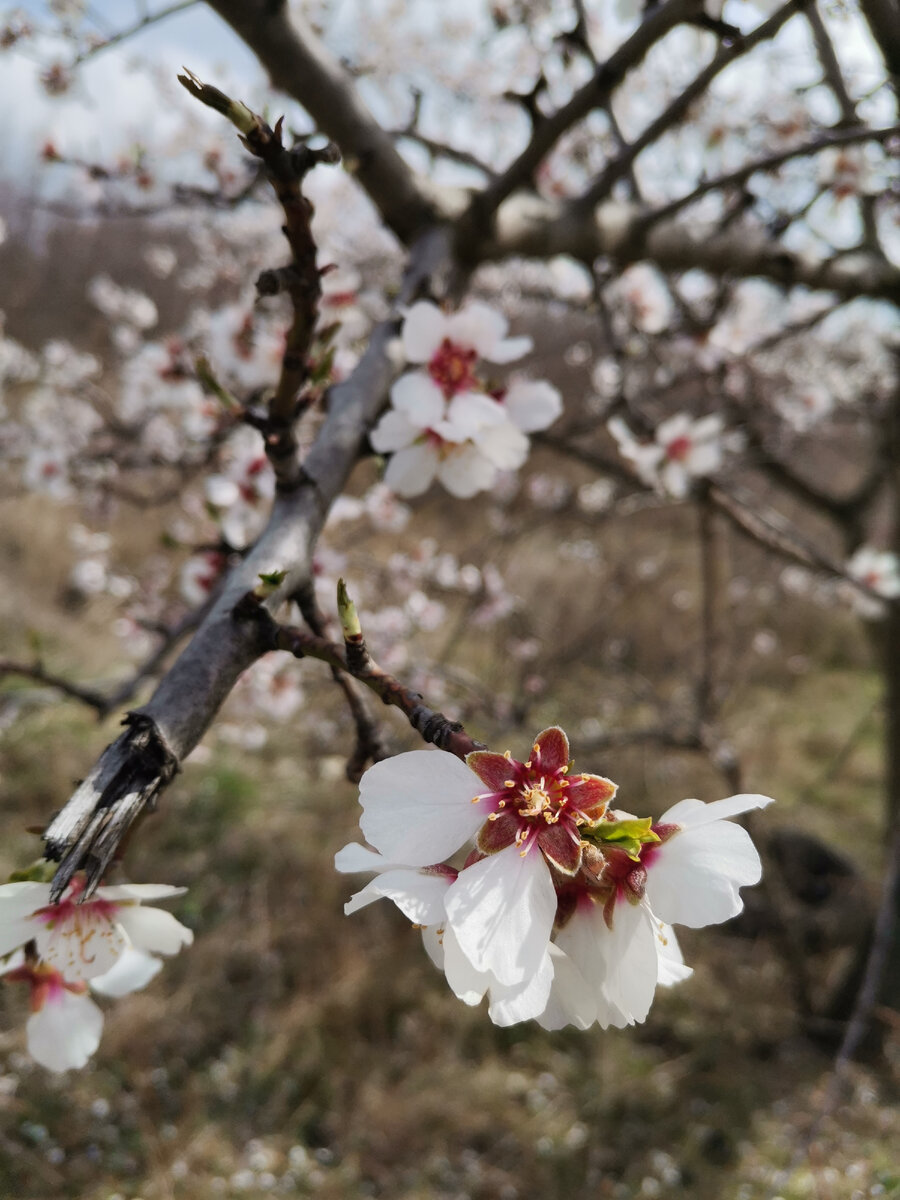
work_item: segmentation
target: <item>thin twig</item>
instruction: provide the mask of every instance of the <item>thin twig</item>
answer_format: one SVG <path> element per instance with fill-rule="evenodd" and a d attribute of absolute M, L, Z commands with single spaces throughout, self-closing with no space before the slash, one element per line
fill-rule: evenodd
<path fill-rule="evenodd" d="M 463 759 L 474 750 L 484 748 L 483 744 L 470 737 L 459 723 L 432 709 L 423 702 L 422 696 L 377 666 L 368 655 L 364 641 L 359 641 L 359 653 L 354 660 L 356 669 L 352 668 L 347 647 L 295 627 L 277 623 L 253 593 L 248 593 L 235 608 L 235 619 L 255 621 L 269 649 L 287 651 L 297 658 L 315 658 L 351 675 L 379 696 L 385 704 L 398 708 L 424 740 Z"/>
<path fill-rule="evenodd" d="M 102 41 L 91 46 L 77 55 L 72 64 L 73 67 L 78 65 L 138 34 L 148 27 L 197 5 L 199 0 L 180 0 L 168 8 L 162 9 L 154 13 L 148 13 L 132 25 L 114 33 Z"/>

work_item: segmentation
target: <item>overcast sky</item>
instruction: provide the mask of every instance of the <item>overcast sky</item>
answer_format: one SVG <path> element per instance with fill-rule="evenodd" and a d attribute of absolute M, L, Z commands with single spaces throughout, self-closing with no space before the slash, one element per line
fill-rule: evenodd
<path fill-rule="evenodd" d="M 40 70 L 56 58 L 65 64 L 72 56 L 66 45 L 45 40 L 0 54 L 0 103 L 4 112 L 14 116 L 0 124 L 0 173 L 8 180 L 28 179 L 43 142 L 50 137 L 69 153 L 97 161 L 127 141 L 146 139 L 150 119 L 164 129 L 167 115 L 159 111 L 159 91 L 150 75 L 134 68 L 137 57 L 148 58 L 161 78 L 173 79 L 183 65 L 220 82 L 236 78 L 257 81 L 262 75 L 254 57 L 228 27 L 202 4 L 152 26 L 120 47 L 110 48 L 82 67 L 70 92 L 57 99 L 48 96 L 39 81 Z M 100 19 L 91 27 L 108 32 L 132 19 L 139 9 L 128 0 L 95 0 L 91 7 Z M 40 24 L 47 18 L 47 5 L 36 0 L 27 0 L 15 6 Z"/>

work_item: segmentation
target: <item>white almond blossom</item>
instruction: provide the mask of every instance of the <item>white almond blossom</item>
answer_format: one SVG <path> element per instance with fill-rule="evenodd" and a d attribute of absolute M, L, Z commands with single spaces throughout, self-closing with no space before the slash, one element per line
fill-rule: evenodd
<path fill-rule="evenodd" d="M 376 876 L 344 906 L 349 914 L 381 897 L 390 898 L 413 923 L 423 928 L 426 948 L 459 999 L 475 1005 L 487 994 L 491 1019 L 502 1025 L 536 1017 L 546 1028 L 630 1025 L 645 1020 L 658 986 L 669 986 L 690 976 L 671 924 L 697 927 L 726 921 L 743 908 L 739 888 L 759 882 L 761 861 L 746 831 L 726 819 L 771 803 L 764 795 L 740 795 L 710 804 L 688 799 L 671 807 L 657 823 L 608 809 L 617 786 L 601 776 L 570 773 L 568 739 L 554 726 L 537 736 L 527 763 L 484 750 L 469 754 L 465 764 L 449 753 L 417 750 L 380 762 L 366 772 L 360 783 L 361 829 L 374 851 L 357 845 L 346 846 L 335 859 L 338 870 L 372 872 Z M 476 846 L 460 870 L 445 861 L 472 843 Z"/>
<path fill-rule="evenodd" d="M 900 558 L 894 553 L 887 551 L 880 551 L 871 546 L 863 545 L 856 551 L 846 564 L 846 575 L 862 584 L 871 592 L 884 599 L 893 600 L 900 596 Z M 871 604 L 866 604 L 868 598 L 854 589 L 854 595 L 858 598 L 865 616 L 870 614 Z"/>
<path fill-rule="evenodd" d="M 58 904 L 50 903 L 50 884 L 33 881 L 14 882 L 0 885 L 0 957 L 34 941 L 38 958 L 49 968 L 57 971 L 70 983 L 87 982 L 111 970 L 126 950 L 135 949 L 150 953 L 171 955 L 193 942 L 193 933 L 168 912 L 141 903 L 181 895 L 186 889 L 167 885 L 129 884 L 99 887 L 91 898 L 82 902 L 79 898 L 84 887 L 82 877 L 75 876 Z"/>
<path fill-rule="evenodd" d="M 0 973 L 7 982 L 21 982 L 29 985 L 31 1014 L 26 1023 L 27 1048 L 32 1058 L 47 1069 L 56 1072 L 84 1067 L 99 1045 L 103 1024 L 103 1013 L 90 997 L 89 989 L 105 997 L 118 998 L 144 987 L 156 976 L 162 965 L 158 958 L 132 948 L 127 948 L 109 971 L 86 982 L 69 980 L 58 970 L 40 959 L 28 958 L 19 950 L 0 969 Z"/>
<path fill-rule="evenodd" d="M 438 387 L 425 374 L 413 373 L 404 376 L 395 383 L 391 392 L 392 407 L 382 417 L 369 436 L 372 446 L 379 453 L 392 454 L 385 474 L 385 484 L 400 496 L 410 497 L 424 493 L 436 478 L 453 495 L 464 499 L 491 487 L 500 469 L 515 469 L 525 461 L 529 443 L 524 434 L 508 420 L 500 404 L 488 396 L 474 392 L 462 392 L 447 401 Z"/>
<path fill-rule="evenodd" d="M 723 421 L 717 413 L 694 421 L 688 414 L 678 413 L 659 424 L 652 442 L 640 442 L 621 418 L 617 417 L 610 420 L 606 426 L 617 442 L 620 453 L 633 464 L 643 483 L 679 500 L 687 496 L 695 479 L 709 476 L 720 468 L 723 458 Z"/>
<path fill-rule="evenodd" d="M 264 451 L 260 435 L 254 430 L 244 428 L 239 430 L 230 438 L 226 448 L 228 459 L 222 472 L 208 477 L 205 486 L 207 500 L 214 509 L 218 510 L 222 532 L 229 545 L 237 549 L 245 549 L 263 529 L 275 491 L 275 480 Z"/>
<path fill-rule="evenodd" d="M 402 376 L 391 388 L 391 406 L 372 431 L 369 439 L 377 452 L 390 455 L 384 483 L 402 497 L 423 494 L 436 479 L 454 496 L 464 499 L 493 486 L 499 472 L 516 470 L 525 460 L 529 448 L 528 433 L 547 427 L 561 413 L 562 403 L 558 391 L 547 382 L 515 379 L 503 388 L 491 390 L 478 371 L 479 359 L 505 364 L 527 353 L 532 346 L 529 338 L 506 338 L 506 318 L 484 304 L 472 303 L 451 315 L 424 300 L 408 309 L 399 344 L 405 362 L 425 366 Z"/>

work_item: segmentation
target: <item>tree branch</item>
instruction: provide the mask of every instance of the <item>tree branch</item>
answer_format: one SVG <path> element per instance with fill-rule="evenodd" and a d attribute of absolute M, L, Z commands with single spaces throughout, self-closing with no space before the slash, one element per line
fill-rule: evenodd
<path fill-rule="evenodd" d="M 817 138 L 794 147 L 753 161 L 729 173 L 701 182 L 689 193 L 649 213 L 646 219 L 648 223 L 668 219 L 713 191 L 741 187 L 755 174 L 774 170 L 795 158 L 811 156 L 830 148 L 851 145 L 867 141 L 884 142 L 895 136 L 900 138 L 900 124 L 882 128 L 872 129 L 864 127 L 830 131 Z"/>
<path fill-rule="evenodd" d="M 86 870 L 86 896 L 92 895 L 120 842 L 135 819 L 152 804 L 173 776 L 179 763 L 199 741 L 242 672 L 268 648 L 255 621 L 233 619 L 236 603 L 256 586 L 260 574 L 283 570 L 283 579 L 269 600 L 273 608 L 299 591 L 311 579 L 313 549 L 329 507 L 342 488 L 359 454 L 367 430 L 379 412 L 394 372 L 387 347 L 396 333 L 395 318 L 376 327 L 365 353 L 350 378 L 330 391 L 327 416 L 304 463 L 305 478 L 299 489 L 275 499 L 269 522 L 253 548 L 224 578 L 222 589 L 190 643 L 163 679 L 147 704 L 127 718 L 129 728 L 104 754 L 45 832 L 46 857 L 62 861 L 53 883 L 53 897 L 57 899 L 76 870 Z M 449 244 L 446 234 L 435 230 L 414 247 L 397 306 L 409 303 L 428 278 L 448 262 Z"/>
<path fill-rule="evenodd" d="M 339 146 L 346 164 L 378 208 L 387 226 L 406 244 L 411 244 L 421 232 L 433 225 L 439 215 L 437 203 L 396 150 L 391 135 L 377 123 L 358 97 L 352 78 L 330 54 L 296 10 L 267 0 L 206 0 L 211 8 L 220 15 L 254 52 L 275 86 L 300 102 L 316 126 Z"/>
<path fill-rule="evenodd" d="M 333 670 L 348 674 L 378 695 L 385 704 L 398 708 L 424 740 L 462 759 L 474 750 L 485 748 L 483 744 L 470 737 L 459 723 L 428 707 L 420 695 L 383 670 L 371 659 L 360 636 L 354 641 L 341 645 L 298 628 L 277 623 L 250 592 L 241 600 L 235 614 L 257 622 L 269 649 L 286 651 L 299 659 L 311 657 L 329 664 Z"/>
<path fill-rule="evenodd" d="M 139 34 L 148 27 L 198 5 L 199 0 L 180 0 L 168 7 L 152 13 L 147 13 L 132 25 L 113 33 L 102 41 L 92 45 L 77 55 L 71 66 L 77 66 L 86 61 L 134 36 Z"/>
<path fill-rule="evenodd" d="M 462 244 L 485 231 L 491 217 L 505 200 L 518 188 L 531 182 L 534 172 L 562 135 L 594 110 L 607 104 L 613 92 L 632 68 L 639 64 L 653 45 L 672 29 L 700 10 L 697 0 L 667 0 L 652 10 L 637 29 L 594 74 L 591 80 L 576 92 L 567 103 L 550 116 L 539 118 L 526 147 L 496 180 L 473 198 L 469 209 L 458 222 L 458 238 Z"/>
<path fill-rule="evenodd" d="M 654 262 L 662 271 L 703 270 L 716 277 L 765 277 L 785 286 L 802 286 L 834 292 L 844 297 L 868 296 L 900 300 L 900 269 L 878 255 L 857 252 L 826 260 L 786 249 L 764 231 L 739 225 L 717 232 L 673 220 L 660 221 L 647 228 L 646 211 L 636 204 L 610 201 L 590 213 L 573 204 L 517 195 L 502 206 L 497 215 L 495 234 L 478 248 L 483 261 L 517 256 L 543 258 L 565 253 L 587 264 L 604 255 L 621 265 L 643 260 Z"/>
<path fill-rule="evenodd" d="M 838 103 L 841 113 L 841 119 L 844 124 L 851 125 L 857 120 L 856 107 L 847 89 L 842 70 L 832 42 L 820 13 L 814 3 L 806 12 L 806 18 L 812 32 L 817 54 L 823 69 L 824 79 Z"/>
<path fill-rule="evenodd" d="M 762 42 L 774 37 L 781 27 L 812 0 L 790 0 L 771 17 L 750 33 L 721 48 L 712 60 L 679 94 L 669 105 L 600 175 L 576 202 L 590 208 L 608 195 L 614 183 L 627 173 L 634 161 L 643 150 L 684 117 L 692 103 L 705 92 L 712 80 L 733 62 Z"/>

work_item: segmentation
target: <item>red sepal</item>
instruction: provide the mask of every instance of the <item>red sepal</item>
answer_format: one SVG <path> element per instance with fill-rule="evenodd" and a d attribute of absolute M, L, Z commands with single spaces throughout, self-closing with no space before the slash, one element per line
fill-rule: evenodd
<path fill-rule="evenodd" d="M 568 765 L 569 759 L 569 744 L 567 736 L 561 728 L 554 726 L 541 732 L 535 740 L 535 746 L 537 750 L 532 760 L 535 771 L 553 773 Z"/>
<path fill-rule="evenodd" d="M 541 850 L 552 865 L 564 875 L 575 875 L 581 867 L 582 849 L 580 841 L 567 824 L 559 823 L 547 827 L 539 832 L 537 839 Z"/>
<path fill-rule="evenodd" d="M 505 782 L 516 779 L 516 770 L 519 764 L 501 754 L 488 751 L 473 751 L 466 758 L 466 763 L 482 781 L 490 791 L 496 791 L 504 788 Z"/>
<path fill-rule="evenodd" d="M 494 854 L 513 844 L 520 829 L 520 823 L 517 817 L 511 812 L 503 812 L 494 820 L 487 820 L 480 829 L 476 838 L 477 849 L 486 855 Z"/>

